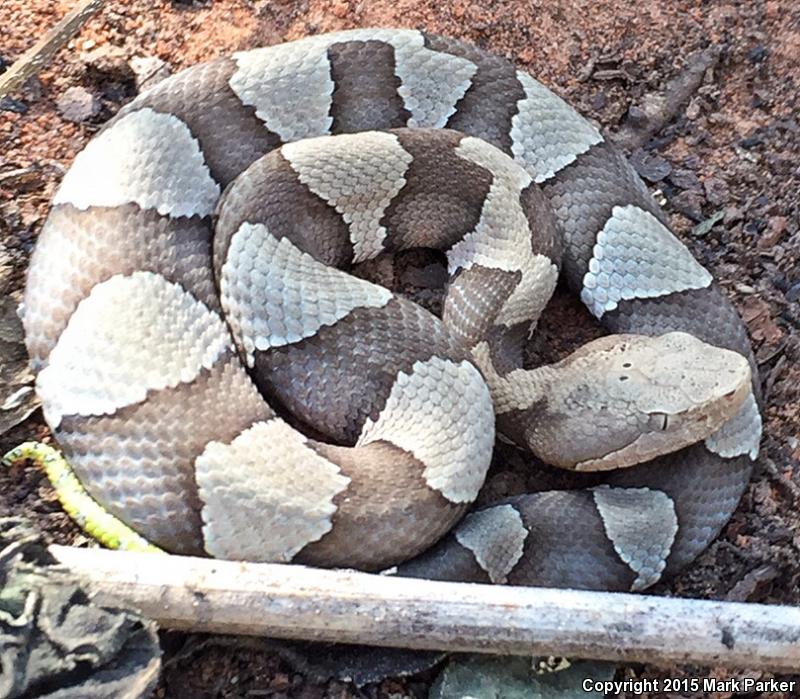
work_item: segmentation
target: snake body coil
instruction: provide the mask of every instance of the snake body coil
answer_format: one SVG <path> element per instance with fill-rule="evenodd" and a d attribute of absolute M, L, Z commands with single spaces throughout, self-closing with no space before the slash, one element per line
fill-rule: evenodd
<path fill-rule="evenodd" d="M 370 29 L 335 33 L 242 53 L 185 70 L 142 94 L 116 116 L 76 159 L 61 185 L 35 251 L 25 295 L 24 327 L 47 420 L 86 489 L 99 503 L 149 540 L 175 553 L 381 569 L 423 554 L 400 569 L 409 574 L 452 579 L 612 589 L 642 589 L 695 557 L 727 521 L 749 477 L 761 432 L 750 346 L 738 314 L 667 226 L 664 216 L 624 158 L 594 126 L 527 74 L 473 46 L 411 30 Z M 605 485 L 586 490 L 534 492 L 470 514 L 447 536 L 482 486 L 494 443 L 496 414 L 498 432 L 560 465 L 582 470 L 637 464 L 605 475 Z M 552 369 L 522 370 L 522 345 L 550 297 L 560 269 L 591 312 L 622 340 L 601 340 Z M 444 251 L 449 275 L 442 319 L 343 269 L 381 254 L 421 246 Z M 713 393 L 736 412 L 731 419 L 699 412 L 675 386 L 688 384 L 702 402 Z M 746 356 L 726 372 L 714 371 L 715 352 L 699 341 Z M 654 361 L 633 334 L 661 337 L 662 358 Z M 679 425 L 684 448 L 655 458 Z M 678 354 L 691 357 L 691 373 L 670 363 Z M 291 412 L 293 424 L 311 426 L 307 437 L 281 417 Z"/>

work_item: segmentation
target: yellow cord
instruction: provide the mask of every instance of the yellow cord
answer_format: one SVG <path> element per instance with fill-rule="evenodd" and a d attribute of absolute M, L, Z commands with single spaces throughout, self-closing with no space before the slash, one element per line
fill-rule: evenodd
<path fill-rule="evenodd" d="M 59 451 L 45 444 L 31 441 L 23 443 L 10 451 L 2 457 L 2 464 L 10 465 L 30 460 L 45 472 L 67 514 L 90 536 L 109 548 L 140 552 L 165 553 L 162 549 L 156 547 L 108 512 L 86 492 L 69 463 Z"/>

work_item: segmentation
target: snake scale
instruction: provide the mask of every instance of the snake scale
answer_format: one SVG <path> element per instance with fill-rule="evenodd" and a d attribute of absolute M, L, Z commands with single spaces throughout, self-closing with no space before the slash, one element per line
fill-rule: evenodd
<path fill-rule="evenodd" d="M 691 561 L 720 531 L 744 490 L 760 440 L 757 376 L 745 330 L 734 308 L 667 225 L 664 215 L 618 149 L 564 101 L 507 61 L 459 41 L 405 29 L 362 29 L 328 34 L 242 52 L 185 70 L 156 85 L 125 106 L 80 153 L 60 186 L 31 261 L 23 309 L 27 343 L 47 421 L 86 490 L 103 507 L 156 545 L 175 553 L 380 570 L 400 564 L 399 573 L 445 579 L 619 590 L 642 589 Z M 519 495 L 467 514 L 489 467 L 496 434 L 565 469 L 606 471 L 602 486 Z M 610 334 L 553 365 L 523 370 L 522 350 L 561 275 Z M 448 277 L 441 318 L 349 271 L 365 260 L 415 247 L 439 249 L 446 259 Z"/>

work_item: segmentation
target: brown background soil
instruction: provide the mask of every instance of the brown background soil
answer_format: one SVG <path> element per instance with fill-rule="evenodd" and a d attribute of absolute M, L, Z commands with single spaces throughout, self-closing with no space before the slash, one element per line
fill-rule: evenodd
<path fill-rule="evenodd" d="M 173 2 L 110 2 L 44 71 L 0 107 L 0 297 L 19 293 L 30 252 L 47 211 L 47 204 L 70 161 L 102 123 L 137 91 L 126 62 L 135 56 L 156 56 L 174 70 L 223 54 L 330 30 L 376 25 L 414 27 L 465 39 L 516 61 L 613 133 L 622 125 L 629 110 L 681 72 L 693 50 L 719 45 L 722 56 L 684 110 L 636 155 L 664 199 L 674 226 L 701 262 L 713 272 L 745 318 L 757 352 L 768 405 L 762 457 L 740 507 L 717 541 L 682 576 L 656 589 L 657 593 L 779 604 L 800 603 L 800 525 L 796 508 L 800 500 L 800 339 L 800 233 L 800 129 L 797 104 L 800 87 L 800 4 L 791 0 L 739 2 L 553 0 L 521 2 L 449 2 L 312 0 Z M 252 649 L 199 647 L 193 653 L 175 654 L 186 639 L 177 633 L 164 636 L 167 663 L 159 693 L 163 697 L 425 697 L 427 682 L 390 681 L 360 691 L 341 683 L 315 684 L 271 654 Z M 45 480 L 35 469 L 18 467 L 0 473 L 0 514 L 25 512 L 60 543 L 88 544 L 62 512 Z M 73 4 L 48 0 L 4 0 L 0 9 L 0 55 L 9 65 Z M 633 667 L 620 671 L 621 676 L 771 676 L 746 669 Z M 78 123 L 66 120 L 56 105 L 69 87 L 83 87 L 96 99 L 92 116 Z M 47 436 L 39 413 L 0 437 L 0 453 L 26 438 Z M 725 217 L 705 236 L 693 231 L 696 225 L 720 210 Z M 494 485 L 515 478 L 502 468 L 494 474 Z M 557 304 L 561 314 L 580 315 L 574 304 Z M 654 174 L 647 155 L 656 157 L 662 172 Z"/>

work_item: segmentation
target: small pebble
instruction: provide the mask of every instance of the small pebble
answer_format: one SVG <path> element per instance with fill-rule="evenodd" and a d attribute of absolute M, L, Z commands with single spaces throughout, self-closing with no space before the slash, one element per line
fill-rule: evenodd
<path fill-rule="evenodd" d="M 682 168 L 677 169 L 673 169 L 668 178 L 671 184 L 680 189 L 695 191 L 699 192 L 703 187 L 696 173 L 692 170 Z"/>
<path fill-rule="evenodd" d="M 630 105 L 628 112 L 628 119 L 633 127 L 643 127 L 649 122 L 649 118 L 646 112 L 640 107 L 636 105 Z"/>
<path fill-rule="evenodd" d="M 686 190 L 681 192 L 670 200 L 671 205 L 677 210 L 692 220 L 698 223 L 704 220 L 702 213 L 702 209 L 704 202 L 704 198 L 700 193 L 690 190 Z"/>
<path fill-rule="evenodd" d="M 730 191 L 726 182 L 720 178 L 712 177 L 708 177 L 703 183 L 704 188 L 707 201 L 714 206 L 718 206 L 722 205 L 728 201 L 730 197 Z"/>
<path fill-rule="evenodd" d="M 668 161 L 662 157 L 640 149 L 633 153 L 630 160 L 639 175 L 653 183 L 661 181 L 671 173 L 672 167 Z"/>
<path fill-rule="evenodd" d="M 756 135 L 751 135 L 740 140 L 740 144 L 743 148 L 747 149 L 751 149 L 763 143 L 762 138 Z"/>
<path fill-rule="evenodd" d="M 758 247 L 762 249 L 768 249 L 779 243 L 788 227 L 788 219 L 783 216 L 773 216 L 768 219 L 767 225 L 764 231 L 758 241 Z"/>
<path fill-rule="evenodd" d="M 744 218 L 744 212 L 739 208 L 734 206 L 730 206 L 725 208 L 724 223 L 727 226 L 742 221 Z"/>
<path fill-rule="evenodd" d="M 795 302 L 800 301 L 800 282 L 794 284 L 786 291 L 785 296 L 786 300 L 791 303 Z"/>
<path fill-rule="evenodd" d="M 288 674 L 281 672 L 277 672 L 273 677 L 269 688 L 274 691 L 284 691 L 291 687 L 291 682 Z"/>
<path fill-rule="evenodd" d="M 761 108 L 768 105 L 770 99 L 767 92 L 764 91 L 754 90 L 753 95 L 751 99 L 751 106 L 754 108 Z"/>
<path fill-rule="evenodd" d="M 344 0 L 339 0 L 336 2 L 334 2 L 331 8 L 333 14 L 337 17 L 342 18 L 346 17 L 349 11 L 349 4 Z"/>
<path fill-rule="evenodd" d="M 749 51 L 748 55 L 748 59 L 753 63 L 758 63 L 763 61 L 767 56 L 768 52 L 766 48 L 762 45 L 758 45 Z"/>
<path fill-rule="evenodd" d="M 684 157 L 683 162 L 684 167 L 693 170 L 697 170 L 701 165 L 701 161 L 699 157 L 693 154 L 691 154 Z"/>
<path fill-rule="evenodd" d="M 59 112 L 65 120 L 80 123 L 87 121 L 98 114 L 101 108 L 100 100 L 93 94 L 84 88 L 79 86 L 68 88 L 56 101 L 56 105 Z"/>
<path fill-rule="evenodd" d="M 686 114 L 687 118 L 693 121 L 699 117 L 701 110 L 700 101 L 696 99 L 691 101 L 686 110 Z"/>
<path fill-rule="evenodd" d="M 21 114 L 25 114 L 28 110 L 28 106 L 23 102 L 17 99 L 5 95 L 0 101 L 0 111 L 6 111 Z"/>
<path fill-rule="evenodd" d="M 692 231 L 692 235 L 701 237 L 707 235 L 719 221 L 724 218 L 724 209 L 720 209 L 709 217 L 697 224 Z"/>
<path fill-rule="evenodd" d="M 750 235 L 757 235 L 761 233 L 766 227 L 767 223 L 763 218 L 757 217 L 749 221 L 745 226 L 745 231 Z"/>
<path fill-rule="evenodd" d="M 766 206 L 771 202 L 768 196 L 762 194 L 756 197 L 754 201 L 754 205 L 758 207 L 764 207 Z"/>

